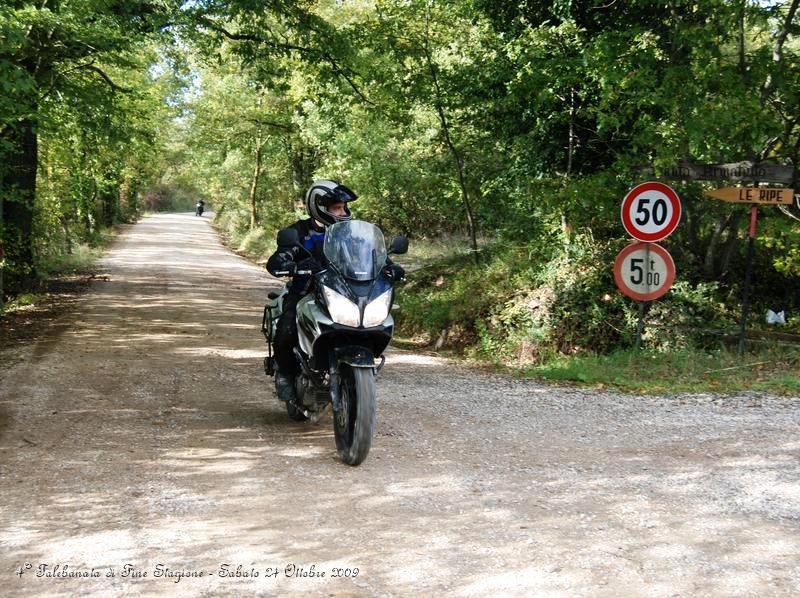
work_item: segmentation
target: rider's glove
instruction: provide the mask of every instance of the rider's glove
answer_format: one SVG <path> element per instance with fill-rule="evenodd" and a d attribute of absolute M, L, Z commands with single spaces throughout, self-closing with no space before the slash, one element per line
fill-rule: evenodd
<path fill-rule="evenodd" d="M 383 271 L 387 277 L 394 281 L 404 280 L 405 274 L 405 270 L 398 264 L 390 264 L 384 267 Z"/>

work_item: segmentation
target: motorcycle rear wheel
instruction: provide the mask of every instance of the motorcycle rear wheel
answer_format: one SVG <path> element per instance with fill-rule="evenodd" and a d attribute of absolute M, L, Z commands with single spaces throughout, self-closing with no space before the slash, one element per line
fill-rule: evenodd
<path fill-rule="evenodd" d="M 343 462 L 350 465 L 358 465 L 364 461 L 370 449 L 376 418 L 376 393 L 374 375 L 372 368 L 356 368 L 343 364 L 340 373 L 340 390 L 342 405 L 340 412 L 334 414 L 334 431 L 338 455 Z"/>

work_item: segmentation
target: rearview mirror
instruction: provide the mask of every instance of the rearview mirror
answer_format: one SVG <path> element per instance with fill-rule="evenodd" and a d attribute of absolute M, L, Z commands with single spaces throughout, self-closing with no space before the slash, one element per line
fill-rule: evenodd
<path fill-rule="evenodd" d="M 407 253 L 409 243 L 408 238 L 402 235 L 397 236 L 393 237 L 387 254 L 403 254 Z"/>

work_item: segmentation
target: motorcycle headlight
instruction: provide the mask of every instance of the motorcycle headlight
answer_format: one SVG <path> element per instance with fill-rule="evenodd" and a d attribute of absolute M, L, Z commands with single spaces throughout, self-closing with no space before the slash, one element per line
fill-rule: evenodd
<path fill-rule="evenodd" d="M 323 290 L 329 313 L 333 321 L 339 324 L 352 327 L 358 327 L 360 322 L 360 316 L 358 306 L 346 297 L 326 286 L 322 285 Z"/>
<path fill-rule="evenodd" d="M 364 313 L 363 323 L 364 327 L 370 327 L 377 326 L 384 322 L 388 316 L 391 303 L 392 290 L 390 289 L 366 305 Z"/>

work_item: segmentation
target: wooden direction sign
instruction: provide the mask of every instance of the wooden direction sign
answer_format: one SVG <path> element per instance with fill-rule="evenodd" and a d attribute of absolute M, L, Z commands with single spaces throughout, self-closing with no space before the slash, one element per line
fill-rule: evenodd
<path fill-rule="evenodd" d="M 754 181 L 784 184 L 792 184 L 795 177 L 795 168 L 791 166 L 774 165 L 757 163 L 749 161 L 721 164 L 701 164 L 683 161 L 674 167 L 665 169 L 661 172 L 660 178 L 671 180 L 733 181 Z M 641 176 L 651 176 L 654 168 L 641 166 L 638 170 Z"/>
<path fill-rule="evenodd" d="M 786 204 L 792 204 L 794 200 L 794 190 L 783 188 L 747 188 L 727 187 L 715 190 L 707 191 L 704 193 L 711 197 L 730 203 L 765 204 L 769 205 Z"/>

